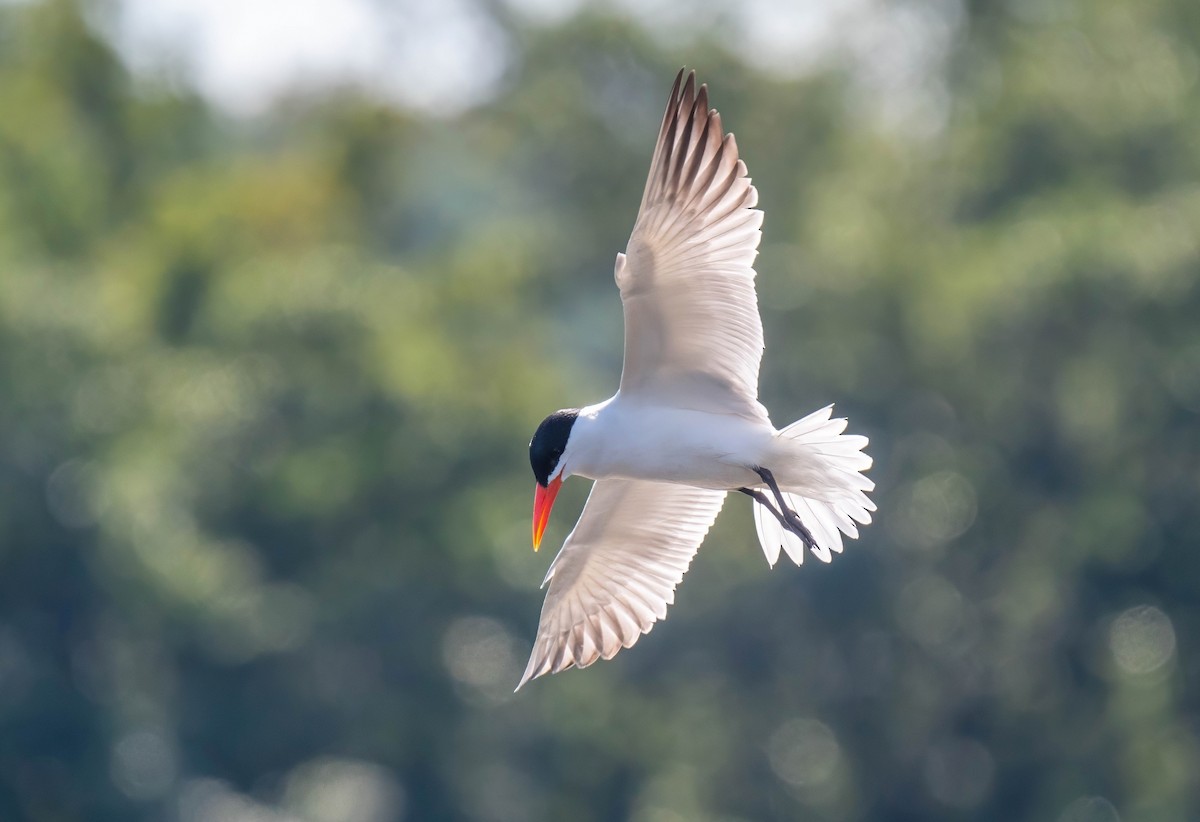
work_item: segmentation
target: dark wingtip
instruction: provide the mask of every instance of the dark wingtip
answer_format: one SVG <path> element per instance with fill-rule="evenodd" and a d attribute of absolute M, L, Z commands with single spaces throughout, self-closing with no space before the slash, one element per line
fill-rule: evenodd
<path fill-rule="evenodd" d="M 693 70 L 688 73 L 686 81 L 683 88 L 683 99 L 691 101 L 695 99 L 695 71 Z"/>
<path fill-rule="evenodd" d="M 682 67 L 677 74 L 674 80 L 668 103 L 667 110 L 669 112 L 679 99 L 680 90 L 683 84 L 683 79 L 687 70 L 686 67 Z"/>

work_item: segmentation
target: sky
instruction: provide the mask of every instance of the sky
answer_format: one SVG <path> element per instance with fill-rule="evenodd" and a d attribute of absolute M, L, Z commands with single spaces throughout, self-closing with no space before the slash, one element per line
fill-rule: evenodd
<path fill-rule="evenodd" d="M 391 3 L 355 0 L 120 0 L 115 16 L 97 23 L 137 72 L 170 75 L 179 72 L 211 100 L 234 114 L 256 114 L 278 97 L 298 89 L 349 86 L 365 89 L 410 107 L 451 115 L 486 98 L 507 66 L 508 48 L 503 30 L 471 0 Z"/>
<path fill-rule="evenodd" d="M 135 73 L 194 87 L 217 105 L 234 115 L 254 115 L 291 91 L 350 86 L 435 116 L 452 116 L 491 97 L 517 59 L 507 32 L 477 0 L 114 0 L 114 13 L 93 16 L 94 25 L 116 46 Z M 869 109 L 881 119 L 919 132 L 937 129 L 945 118 L 944 92 L 937 77 L 962 19 L 961 0 L 811 0 L 801 3 L 784 0 L 602 0 L 588 5 L 637 20 L 653 35 L 683 50 L 702 31 L 765 72 L 794 77 L 832 66 L 848 67 Z M 500 0 L 500 7 L 527 26 L 553 25 L 581 12 L 585 0 Z M 703 69 L 701 54 L 688 63 Z"/>

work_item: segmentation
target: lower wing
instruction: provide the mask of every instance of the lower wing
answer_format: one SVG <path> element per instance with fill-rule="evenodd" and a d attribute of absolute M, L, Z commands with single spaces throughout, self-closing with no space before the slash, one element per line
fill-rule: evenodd
<path fill-rule="evenodd" d="M 674 591 L 723 505 L 726 492 L 644 480 L 606 479 L 596 481 L 579 520 L 549 570 L 544 584 L 549 583 L 533 651 L 519 688 L 532 678 L 572 667 L 586 667 L 601 658 L 609 659 L 623 647 L 630 647 L 664 615 L 674 599 Z"/>

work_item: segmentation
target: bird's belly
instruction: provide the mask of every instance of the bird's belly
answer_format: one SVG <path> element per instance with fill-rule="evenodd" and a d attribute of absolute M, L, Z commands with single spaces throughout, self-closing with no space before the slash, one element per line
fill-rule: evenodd
<path fill-rule="evenodd" d="M 578 465 L 572 465 L 572 472 L 595 480 L 607 477 L 661 481 L 724 490 L 755 484 L 760 481 L 750 466 L 758 465 L 774 429 L 738 417 L 674 409 L 650 410 L 638 409 L 623 413 L 620 408 L 606 419 L 598 420 L 592 446 Z"/>
<path fill-rule="evenodd" d="M 706 454 L 688 453 L 668 454 L 665 458 L 652 463 L 636 459 L 614 461 L 605 472 L 606 476 L 676 483 L 705 488 L 728 490 L 753 484 L 758 478 L 744 466 L 726 461 L 729 455 L 716 453 Z"/>

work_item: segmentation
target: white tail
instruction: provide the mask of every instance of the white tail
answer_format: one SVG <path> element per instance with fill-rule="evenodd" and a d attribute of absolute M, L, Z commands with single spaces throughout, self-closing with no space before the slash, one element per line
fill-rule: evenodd
<path fill-rule="evenodd" d="M 768 465 L 780 485 L 786 504 L 796 512 L 810 531 L 817 545 L 812 553 L 824 562 L 831 562 L 833 552 L 842 553 L 842 534 L 857 539 L 857 524 L 871 523 L 870 512 L 877 508 L 865 493 L 874 489 L 874 482 L 861 473 L 872 466 L 872 458 L 861 451 L 869 443 L 865 436 L 842 434 L 848 424 L 845 418 L 831 419 L 832 404 L 784 428 L 776 434 L 778 463 Z M 784 529 L 773 515 L 756 503 L 753 507 L 757 533 L 769 564 L 774 567 L 782 549 L 797 565 L 803 562 L 806 547 L 800 537 Z"/>

